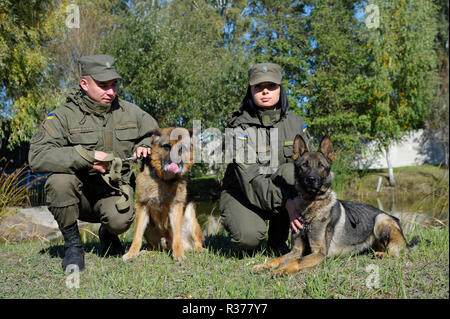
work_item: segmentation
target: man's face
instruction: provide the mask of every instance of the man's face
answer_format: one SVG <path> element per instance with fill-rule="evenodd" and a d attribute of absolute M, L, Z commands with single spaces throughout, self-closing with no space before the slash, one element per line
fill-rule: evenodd
<path fill-rule="evenodd" d="M 80 84 L 83 89 L 89 97 L 95 101 L 103 103 L 112 103 L 116 96 L 117 92 L 117 78 L 109 81 L 102 82 L 94 80 L 91 76 L 86 76 L 81 79 Z"/>

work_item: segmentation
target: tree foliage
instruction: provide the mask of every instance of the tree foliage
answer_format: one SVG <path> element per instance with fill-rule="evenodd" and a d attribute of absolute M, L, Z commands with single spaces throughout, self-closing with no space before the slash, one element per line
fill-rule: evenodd
<path fill-rule="evenodd" d="M 80 78 L 80 69 L 77 61 L 82 56 L 102 53 L 102 42 L 110 37 L 109 36 L 118 23 L 118 13 L 123 11 L 126 7 L 121 0 L 98 0 L 94 1 L 88 0 L 79 0 L 75 2 L 72 0 L 63 0 L 58 2 L 48 19 L 49 30 L 52 36 L 46 44 L 46 52 L 51 60 L 52 66 L 51 74 L 67 87 L 77 85 Z"/>
<path fill-rule="evenodd" d="M 378 28 L 367 30 L 367 41 L 368 55 L 370 59 L 370 69 L 367 80 L 367 91 L 369 95 L 366 111 L 371 120 L 370 134 L 378 140 L 380 147 L 388 147 L 393 141 L 397 141 L 409 131 L 423 126 L 425 119 L 429 112 L 429 106 L 431 102 L 434 89 L 431 85 L 433 77 L 436 71 L 436 53 L 434 45 L 437 30 L 435 6 L 429 1 L 413 1 L 399 0 L 395 2 L 379 1 L 374 2 L 380 7 L 380 24 Z"/>
<path fill-rule="evenodd" d="M 10 142 L 15 143 L 26 139 L 34 132 L 36 119 L 43 104 L 52 101 L 54 97 L 52 93 L 44 89 L 48 79 L 45 75 L 45 71 L 48 67 L 49 63 L 44 46 L 49 37 L 46 19 L 52 10 L 51 1 L 32 0 L 18 1 L 5 0 L 0 3 L 0 84 L 1 88 L 0 99 L 1 106 L 0 110 L 1 118 L 0 128 L 11 130 L 14 134 L 10 134 Z M 0 130 L 0 135 L 4 137 L 4 132 Z"/>
<path fill-rule="evenodd" d="M 193 120 L 202 120 L 202 126 L 223 128 L 231 112 L 238 108 L 247 86 L 247 70 L 255 62 L 272 62 L 280 64 L 283 70 L 283 85 L 287 90 L 291 110 L 304 117 L 312 134 L 319 137 L 329 133 L 340 148 L 357 153 L 361 138 L 378 140 L 380 148 L 385 148 L 410 130 L 423 127 L 432 107 L 442 104 L 448 93 L 448 25 L 448 1 L 374 0 L 370 2 L 318 0 L 292 1 L 268 0 L 188 0 L 166 1 L 123 0 L 105 1 L 78 0 L 74 2 L 80 13 L 80 28 L 67 28 L 66 21 L 71 0 L 58 1 L 28 0 L 17 2 L 6 0 L 0 4 L 0 77 L 1 127 L 10 131 L 10 146 L 29 139 L 46 112 L 62 104 L 67 88 L 77 84 L 79 75 L 76 60 L 82 55 L 104 53 L 116 56 L 116 66 L 123 79 L 120 84 L 119 96 L 138 105 L 155 117 L 161 126 L 176 125 L 191 127 Z M 379 7 L 379 26 L 370 29 L 365 20 L 364 10 L 369 4 Z M 430 116 L 427 123 L 433 123 Z"/>
<path fill-rule="evenodd" d="M 432 103 L 430 105 L 430 110 L 429 115 L 426 121 L 426 128 L 437 136 L 441 142 L 444 155 L 444 163 L 445 167 L 449 168 L 449 161 L 448 157 L 449 149 L 449 34 L 448 30 L 449 20 L 449 0 L 437 0 L 436 3 L 438 10 L 438 32 L 436 37 L 437 47 L 437 72 L 434 77 L 432 84 L 436 89 Z"/>
<path fill-rule="evenodd" d="M 67 8 L 73 2 L 68 0 L 58 2 L 38 0 L 14 1 L 7 1 L 0 3 L 0 85 L 2 90 L 0 94 L 1 111 L 2 115 L 0 129 L 10 130 L 8 145 L 11 148 L 23 141 L 28 141 L 46 114 L 63 103 L 67 89 L 76 84 L 80 76 L 77 60 L 81 55 L 100 53 L 100 45 L 117 21 L 107 13 L 113 11 L 113 4 L 120 1 L 100 1 L 78 0 L 77 5 L 80 19 L 79 27 L 68 27 L 67 21 L 73 13 Z M 1 136 L 5 136 L 4 132 L 0 131 Z"/>
<path fill-rule="evenodd" d="M 305 82 L 299 88 L 300 94 L 305 100 L 303 111 L 309 120 L 312 132 L 320 136 L 327 134 L 331 135 L 336 144 L 351 149 L 356 148 L 361 138 L 367 138 L 370 125 L 365 109 L 366 103 L 366 93 L 363 86 L 365 73 L 367 68 L 365 49 L 362 45 L 362 22 L 356 18 L 353 8 L 354 1 L 310 1 L 310 14 L 305 18 L 309 21 L 306 35 L 310 43 L 306 50 L 305 55 L 308 65 Z"/>
<path fill-rule="evenodd" d="M 144 1 L 135 1 L 133 15 L 126 16 L 105 47 L 105 51 L 115 56 L 128 58 L 118 59 L 117 67 L 123 79 L 121 93 L 125 97 L 143 108 L 156 118 L 162 126 L 174 125 L 191 126 L 193 120 L 201 120 L 203 125 L 218 127 L 224 125 L 230 111 L 237 106 L 244 93 L 248 63 L 239 49 L 223 46 L 223 19 L 214 7 L 205 2 L 179 1 L 170 2 L 158 7 Z"/>

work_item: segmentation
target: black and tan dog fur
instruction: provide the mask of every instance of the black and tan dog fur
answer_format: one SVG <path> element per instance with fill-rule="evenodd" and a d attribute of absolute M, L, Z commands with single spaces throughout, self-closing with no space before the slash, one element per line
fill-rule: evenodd
<path fill-rule="evenodd" d="M 332 143 L 328 136 L 323 138 L 317 152 L 310 152 L 301 136 L 297 135 L 294 141 L 293 157 L 295 165 L 295 178 L 298 195 L 295 199 L 296 205 L 304 220 L 303 229 L 292 235 L 292 248 L 290 252 L 266 263 L 254 266 L 253 270 L 272 269 L 277 274 L 291 274 L 301 270 L 310 269 L 323 262 L 326 257 L 364 251 L 370 248 L 374 249 L 378 257 L 387 256 L 398 257 L 401 251 L 407 246 L 409 247 L 417 243 L 417 238 L 407 245 L 398 219 L 372 206 L 366 204 L 338 200 L 335 192 L 331 190 L 332 176 L 331 167 L 334 155 Z"/>
<path fill-rule="evenodd" d="M 145 237 L 150 248 L 156 248 L 161 247 L 167 250 L 172 250 L 172 256 L 177 262 L 185 258 L 184 252 L 188 250 L 203 251 L 202 245 L 204 238 L 196 216 L 194 203 L 187 203 L 187 179 L 188 173 L 193 163 L 192 143 L 190 143 L 190 152 L 180 136 L 176 132 L 189 136 L 191 135 L 186 129 L 178 128 L 165 128 L 153 131 L 152 151 L 149 162 L 145 163 L 142 170 L 136 178 L 136 228 L 134 238 L 128 253 L 123 256 L 124 261 L 134 258 L 139 254 L 142 243 L 142 237 Z M 181 159 L 177 164 L 178 168 L 177 173 L 169 169 L 170 165 L 174 165 L 171 159 L 171 153 L 175 149 Z"/>

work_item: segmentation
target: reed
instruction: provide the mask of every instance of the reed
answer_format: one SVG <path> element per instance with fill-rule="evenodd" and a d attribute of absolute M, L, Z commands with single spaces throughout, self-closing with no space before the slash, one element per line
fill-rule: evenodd
<path fill-rule="evenodd" d="M 449 185 L 448 170 L 445 170 L 443 176 L 433 184 L 430 192 L 424 195 L 422 199 L 416 205 L 416 211 L 421 211 L 428 212 L 430 217 L 441 223 L 448 223 L 449 213 Z"/>
<path fill-rule="evenodd" d="M 6 158 L 1 158 L 0 163 L 0 219 L 4 218 L 11 210 L 8 208 L 13 207 L 28 205 L 30 204 L 30 200 L 28 190 L 30 185 L 26 183 L 26 176 L 25 172 L 27 168 L 26 164 L 20 168 L 15 170 L 11 173 L 7 173 L 8 162 Z"/>

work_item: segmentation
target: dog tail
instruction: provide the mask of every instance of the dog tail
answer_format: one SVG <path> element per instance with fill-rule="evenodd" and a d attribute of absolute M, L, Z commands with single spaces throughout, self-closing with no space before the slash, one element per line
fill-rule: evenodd
<path fill-rule="evenodd" d="M 418 237 L 420 236 L 414 236 L 411 240 L 406 246 L 408 250 L 411 250 L 415 248 L 416 246 L 424 241 L 425 243 L 430 244 L 430 241 L 426 239 L 424 240 L 422 240 Z"/>

